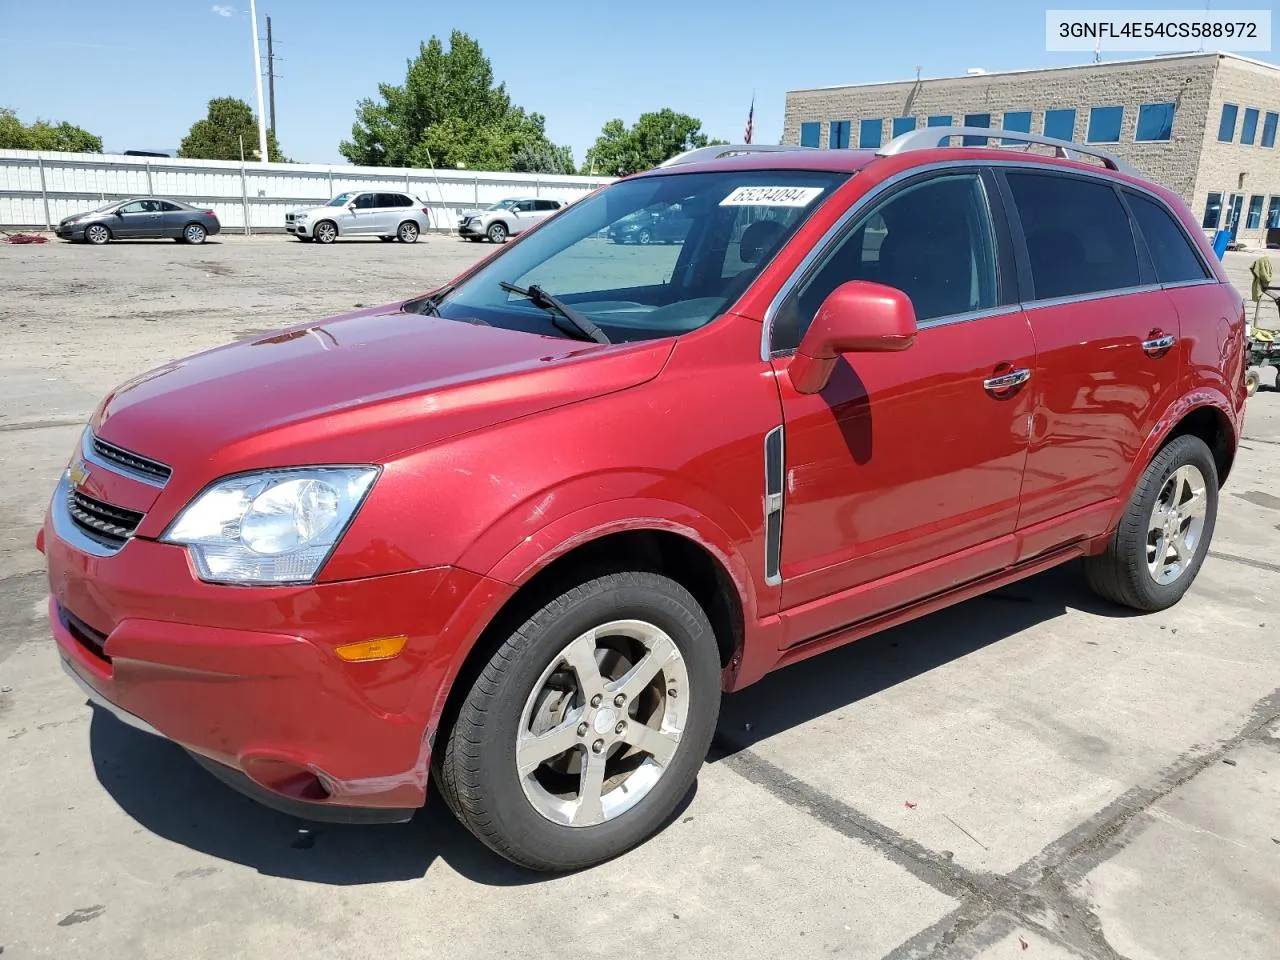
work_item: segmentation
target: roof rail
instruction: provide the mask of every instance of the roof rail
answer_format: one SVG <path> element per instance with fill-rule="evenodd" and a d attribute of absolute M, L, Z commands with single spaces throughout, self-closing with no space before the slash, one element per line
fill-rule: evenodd
<path fill-rule="evenodd" d="M 795 151 L 800 150 L 810 150 L 816 148 L 783 145 L 719 144 L 690 150 L 675 156 L 659 164 L 659 168 L 674 166 L 695 162 L 715 160 L 723 157 L 754 153 Z"/>
<path fill-rule="evenodd" d="M 959 136 L 973 136 L 1014 141 L 1030 145 L 1037 144 L 1055 147 L 1057 157 L 1074 160 L 1080 154 L 1094 157 L 1101 160 L 1108 169 L 1136 176 L 1140 173 L 1129 163 L 1102 150 L 1068 141 L 1022 132 L 996 128 L 959 126 L 961 127 L 931 127 L 919 128 L 896 137 L 877 151 L 877 156 L 891 156 L 916 150 L 938 148 L 947 139 Z"/>

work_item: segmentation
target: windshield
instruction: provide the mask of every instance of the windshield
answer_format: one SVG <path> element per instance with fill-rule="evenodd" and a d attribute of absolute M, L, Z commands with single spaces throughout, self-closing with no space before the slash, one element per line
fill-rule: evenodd
<path fill-rule="evenodd" d="M 690 332 L 713 320 L 734 303 L 797 228 L 850 175 L 838 172 L 783 170 L 746 170 L 727 172 L 666 174 L 619 182 L 571 206 L 493 260 L 432 307 L 439 316 L 556 336 L 568 336 L 552 314 L 502 286 L 539 287 L 599 326 L 612 342 L 654 339 Z M 643 236 L 617 228 L 638 222 L 646 228 Z"/>
<path fill-rule="evenodd" d="M 492 211 L 509 209 L 519 201 L 512 199 L 509 199 L 496 202 L 486 209 Z"/>
<path fill-rule="evenodd" d="M 346 192 L 336 196 L 327 203 L 326 206 L 335 207 L 340 206 L 344 206 L 357 194 L 354 192 Z"/>

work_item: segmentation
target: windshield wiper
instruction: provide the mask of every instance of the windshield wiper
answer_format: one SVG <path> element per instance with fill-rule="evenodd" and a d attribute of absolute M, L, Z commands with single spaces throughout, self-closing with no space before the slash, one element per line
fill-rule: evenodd
<path fill-rule="evenodd" d="M 534 305 L 546 310 L 558 313 L 571 323 L 581 338 L 588 339 L 601 344 L 611 344 L 609 338 L 586 316 L 564 303 L 535 284 L 525 288 L 504 281 L 498 284 L 504 290 L 528 298 Z"/>
<path fill-rule="evenodd" d="M 454 285 L 448 285 L 424 297 L 406 302 L 403 306 L 405 310 L 425 315 L 440 316 L 439 305 L 454 289 Z"/>

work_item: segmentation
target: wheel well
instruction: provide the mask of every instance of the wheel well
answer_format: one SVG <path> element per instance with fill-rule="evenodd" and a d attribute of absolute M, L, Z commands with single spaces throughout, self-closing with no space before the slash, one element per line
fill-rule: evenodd
<path fill-rule="evenodd" d="M 727 666 L 740 649 L 744 633 L 744 615 L 737 589 L 720 561 L 699 544 L 680 535 L 664 531 L 641 530 L 607 535 L 579 546 L 553 561 L 522 585 L 485 628 L 454 679 L 439 722 L 432 735 L 435 744 L 451 726 L 463 699 L 495 651 L 513 632 L 551 598 L 588 579 L 615 572 L 639 571 L 663 574 L 686 588 L 706 613 L 715 634 L 721 665 Z"/>
<path fill-rule="evenodd" d="M 335 233 L 340 235 L 340 230 L 336 222 L 329 218 L 325 218 L 316 222 L 312 227 L 312 234 L 314 235 L 316 229 L 320 224 L 327 223 L 334 227 Z"/>
<path fill-rule="evenodd" d="M 503 220 L 497 219 L 486 225 L 486 233 L 494 226 L 501 226 L 505 231 L 509 232 L 509 225 Z"/>
<path fill-rule="evenodd" d="M 1224 485 L 1232 467 L 1235 453 L 1234 445 L 1231 441 L 1233 434 L 1229 421 L 1224 414 L 1215 407 L 1205 406 L 1191 411 L 1177 424 L 1162 444 L 1162 448 L 1177 437 L 1187 435 L 1196 436 L 1206 444 L 1213 455 L 1218 474 L 1219 487 Z"/>

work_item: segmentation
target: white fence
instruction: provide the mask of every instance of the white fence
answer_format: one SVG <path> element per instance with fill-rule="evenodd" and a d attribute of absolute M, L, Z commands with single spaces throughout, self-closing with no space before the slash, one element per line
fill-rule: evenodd
<path fill-rule="evenodd" d="M 50 228 L 67 215 L 88 210 L 112 200 L 156 194 L 213 209 L 226 230 L 283 230 L 285 213 L 301 206 L 320 204 L 344 190 L 378 188 L 408 192 L 429 208 L 434 229 L 451 229 L 459 213 L 517 195 L 573 200 L 610 181 L 606 178 L 475 171 L 304 164 L 250 163 L 74 153 L 0 150 L 0 227 Z"/>

